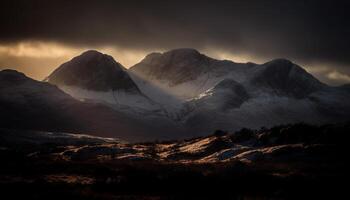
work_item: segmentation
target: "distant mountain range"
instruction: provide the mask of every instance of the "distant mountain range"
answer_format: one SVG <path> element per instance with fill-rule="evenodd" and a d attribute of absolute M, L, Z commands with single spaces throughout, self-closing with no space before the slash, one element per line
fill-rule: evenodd
<path fill-rule="evenodd" d="M 10 70 L 0 71 L 0 88 L 1 120 L 6 128 L 16 127 L 40 130 L 51 130 L 73 132 L 87 132 L 93 135 L 118 137 L 122 139 L 133 140 L 171 139 L 206 135 L 218 129 L 233 131 L 246 127 L 251 128 L 269 127 L 274 125 L 299 122 L 318 124 L 350 120 L 350 87 L 346 86 L 335 87 L 329 86 L 319 81 L 301 67 L 286 59 L 276 59 L 263 64 L 247 63 L 237 63 L 226 60 L 217 60 L 204 55 L 193 49 L 177 49 L 162 53 L 150 53 L 139 63 L 127 69 L 108 55 L 92 50 L 85 52 L 60 66 L 42 82 L 33 80 L 18 72 Z"/>

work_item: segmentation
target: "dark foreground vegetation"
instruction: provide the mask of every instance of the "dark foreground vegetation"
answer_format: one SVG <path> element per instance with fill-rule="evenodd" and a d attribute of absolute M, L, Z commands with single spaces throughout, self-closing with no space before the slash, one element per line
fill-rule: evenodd
<path fill-rule="evenodd" d="M 0 183 L 1 199 L 338 199 L 348 194 L 347 188 L 349 177 L 349 146 L 348 135 L 350 131 L 350 124 L 315 126 L 303 124 L 294 124 L 256 131 L 245 129 L 231 135 L 218 130 L 212 137 L 216 138 L 215 143 L 206 151 L 219 151 L 222 145 L 227 149 L 227 144 L 222 138 L 228 138 L 234 145 L 248 143 L 253 147 L 263 147 L 268 150 L 263 154 L 254 154 L 254 159 L 247 157 L 241 159 L 234 157 L 228 160 L 213 162 L 180 162 L 176 159 L 171 160 L 147 159 L 70 159 L 63 159 L 57 155 L 66 147 L 53 144 L 39 145 L 41 146 L 5 143 L 3 137 L 0 143 L 0 154 L 1 158 L 0 173 Z M 274 146 L 288 145 L 278 151 L 274 151 Z M 157 146 L 154 142 L 147 146 Z M 157 150 L 152 153 L 157 157 Z M 290 144 L 298 144 L 297 148 Z"/>

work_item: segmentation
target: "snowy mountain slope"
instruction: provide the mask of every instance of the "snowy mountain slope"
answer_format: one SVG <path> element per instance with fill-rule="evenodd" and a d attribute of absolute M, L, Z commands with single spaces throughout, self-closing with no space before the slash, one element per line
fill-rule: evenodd
<path fill-rule="evenodd" d="M 81 100 L 90 100 L 108 105 L 112 105 L 112 107 L 123 107 L 127 106 L 131 109 L 135 108 L 152 112 L 159 112 L 162 108 L 142 93 L 130 77 L 123 66 L 115 61 L 111 56 L 93 50 L 89 50 L 58 67 L 47 79 L 47 81 L 58 86 L 61 89 L 75 98 Z"/>
<path fill-rule="evenodd" d="M 299 66 L 286 59 L 276 59 L 260 65 L 252 63 L 237 63 L 212 59 L 193 49 L 177 49 L 162 53 L 152 53 L 139 63 L 129 69 L 129 74 L 135 74 L 142 81 L 138 81 L 131 76 L 141 90 L 148 94 L 150 84 L 172 96 L 180 102 L 176 113 L 179 119 L 192 131 L 205 132 L 215 131 L 218 127 L 228 130 L 235 130 L 245 127 L 257 128 L 263 126 L 270 126 L 283 123 L 301 122 L 318 123 L 342 121 L 350 117 L 349 111 L 350 103 L 344 99 L 349 97 L 346 87 L 333 88 L 319 81 Z M 169 102 L 163 101 L 164 106 L 171 106 Z"/>
<path fill-rule="evenodd" d="M 246 101 L 237 108 L 228 109 L 224 111 L 202 107 L 192 107 L 192 110 L 185 116 L 184 121 L 187 127 L 193 131 L 202 132 L 206 132 L 215 131 L 219 127 L 224 130 L 232 131 L 247 127 L 251 128 L 270 127 L 274 125 L 279 124 L 302 122 L 315 123 L 319 124 L 331 121 L 333 121 L 323 115 L 318 111 L 317 107 L 312 101 L 295 99 L 286 97 L 270 96 L 266 96 L 266 97 L 252 98 Z M 346 118 L 340 119 L 337 120 L 343 120 Z"/>
<path fill-rule="evenodd" d="M 153 53 L 147 56 L 139 63 L 130 68 L 129 71 L 142 79 L 150 82 L 154 85 L 158 87 L 181 100 L 185 100 L 197 97 L 200 94 L 211 88 L 226 77 L 234 77 L 237 79 L 245 78 L 241 76 L 245 70 L 244 65 L 228 61 L 221 61 L 210 58 L 193 49 L 175 49 L 162 54 L 158 53 Z M 143 90 L 144 85 L 137 82 L 138 86 Z"/>
<path fill-rule="evenodd" d="M 123 90 L 98 91 L 92 90 L 88 90 L 73 86 L 68 86 L 62 85 L 58 87 L 65 92 L 72 95 L 75 98 L 81 101 L 101 103 L 109 106 L 117 110 L 124 110 L 130 113 L 137 112 L 141 113 L 148 112 L 152 112 L 155 114 L 160 114 L 164 113 L 161 107 L 155 102 L 144 95 L 143 94 L 130 92 Z"/>
<path fill-rule="evenodd" d="M 43 100 L 47 101 L 51 101 L 58 104 L 61 102 L 68 101 L 72 99 L 69 95 L 59 90 L 56 86 L 46 83 L 39 82 L 34 80 L 27 77 L 22 73 L 18 72 L 14 70 L 2 70 L 0 73 L 0 92 L 1 100 L 5 102 L 23 104 L 23 105 L 37 101 Z"/>
<path fill-rule="evenodd" d="M 350 98 L 350 88 L 349 88 L 341 86 L 339 87 L 330 87 L 313 93 L 308 96 L 308 100 L 312 101 L 315 105 L 318 111 L 324 115 L 328 120 L 335 120 L 333 119 L 339 120 L 343 118 L 343 119 L 348 120 L 349 118 L 350 108 L 349 104 L 350 104 L 349 100 Z"/>
<path fill-rule="evenodd" d="M 261 90 L 267 89 L 271 92 L 280 96 L 288 96 L 296 98 L 303 98 L 312 93 L 327 87 L 303 69 L 290 61 L 285 59 L 275 59 L 260 66 L 253 76 L 249 81 L 251 84 L 257 87 Z"/>
<path fill-rule="evenodd" d="M 117 109 L 113 109 L 109 106 L 91 101 L 82 102 L 75 99 L 62 91 L 57 87 L 46 82 L 36 81 L 27 77 L 22 73 L 12 70 L 4 70 L 0 72 L 0 119 L 2 128 L 10 128 L 36 130 L 51 131 L 79 132 L 88 133 L 99 136 L 111 137 L 112 136 L 131 141 L 139 141 L 150 140 L 158 138 L 169 139 L 175 132 L 179 132 L 179 137 L 184 136 L 180 126 L 167 119 L 154 117 L 152 112 L 149 116 L 144 114 L 143 116 L 146 120 L 135 117 Z"/>
<path fill-rule="evenodd" d="M 200 107 L 208 109 L 215 109 L 224 111 L 233 108 L 239 107 L 243 103 L 250 98 L 249 95 L 243 86 L 237 82 L 231 79 L 225 79 L 220 82 L 212 88 L 203 93 L 199 97 L 192 100 L 196 107 Z"/>
<path fill-rule="evenodd" d="M 261 65 L 250 63 L 236 63 L 224 60 L 216 60 L 208 57 L 192 49 L 176 49 L 162 54 L 151 54 L 139 63 L 131 67 L 129 71 L 136 74 L 144 79 L 152 82 L 180 99 L 189 99 L 197 97 L 201 94 L 212 88 L 221 81 L 225 79 L 231 79 L 244 85 L 247 90 L 258 90 L 257 93 L 268 92 L 281 96 L 288 95 L 299 98 L 305 97 L 307 95 L 326 86 L 309 74 L 299 66 L 285 59 L 276 59 Z M 186 59 L 189 61 L 183 61 L 180 59 Z M 139 87 L 142 89 L 142 83 Z"/>
<path fill-rule="evenodd" d="M 218 129 L 233 131 L 246 127 L 251 128 L 269 127 L 274 125 L 299 122 L 305 122 L 318 124 L 330 122 L 340 122 L 350 118 L 350 91 L 348 86 L 332 87 L 322 83 L 297 65 L 285 59 L 276 59 L 260 65 L 252 63 L 235 63 L 231 61 L 212 59 L 192 49 L 178 49 L 163 53 L 153 53 L 128 70 L 125 69 L 110 56 L 94 51 L 88 51 L 66 63 L 62 65 L 46 79 L 50 83 L 57 84 L 58 88 L 47 83 L 39 82 L 25 78 L 30 84 L 17 84 L 22 78 L 12 80 L 8 83 L 3 80 L 1 99 L 8 108 L 18 112 L 17 103 L 26 110 L 31 107 L 36 108 L 27 115 L 21 113 L 23 119 L 29 118 L 31 113 L 44 116 L 48 115 L 47 109 L 62 120 L 69 114 L 62 127 L 76 126 L 78 117 L 77 113 L 87 113 L 83 118 L 84 123 L 88 123 L 93 132 L 101 129 L 103 134 L 114 135 L 113 130 L 115 126 L 120 125 L 126 138 L 138 138 L 142 140 L 183 138 L 191 136 L 206 135 Z M 93 106 L 92 111 L 99 113 L 92 116 L 83 107 Z M 27 126 L 33 127 L 31 123 L 26 123 L 13 116 L 11 123 L 16 120 Z M 57 124 L 45 118 L 45 122 L 57 128 Z M 54 88 L 52 92 L 42 88 Z M 29 101 L 29 105 L 23 105 L 23 101 Z M 66 102 L 75 105 L 80 106 L 68 106 Z M 35 127 L 40 127 L 37 119 Z M 12 98 L 19 94 L 21 98 Z M 39 84 L 39 90 L 34 89 Z M 40 101 L 46 98 L 50 100 Z M 72 115 L 74 120 L 70 122 Z M 113 120 L 118 121 L 114 125 Z M 135 122 L 137 126 L 132 127 Z"/>
<path fill-rule="evenodd" d="M 63 90 L 77 99 L 85 101 L 103 103 L 119 111 L 141 117 L 146 115 L 150 118 L 174 122 L 180 126 L 186 125 L 190 130 L 202 121 L 209 122 L 203 127 L 205 132 L 212 131 L 208 126 L 228 127 L 230 130 L 240 128 L 244 125 L 253 126 L 268 125 L 283 122 L 289 122 L 302 121 L 304 116 L 317 116 L 318 114 L 308 101 L 303 102 L 299 101 L 291 106 L 285 102 L 292 102 L 297 100 L 286 100 L 285 97 L 298 98 L 303 98 L 311 93 L 326 87 L 298 66 L 286 60 L 277 59 L 262 65 L 251 63 L 244 64 L 217 60 L 208 57 L 193 49 L 177 49 L 164 53 L 153 53 L 127 71 L 109 56 L 95 51 L 89 51 L 60 66 L 47 80 L 56 84 Z M 281 116 L 283 111 L 291 113 L 289 117 Z M 240 118 L 253 119 L 250 124 Z M 103 90 L 93 85 L 105 85 Z M 313 121 L 320 121 L 319 117 L 312 117 Z M 123 88 L 119 85 L 127 85 L 132 87 Z M 311 112 L 304 115 L 305 110 Z M 266 120 L 265 112 L 269 113 Z M 233 119 L 239 120 L 233 124 Z M 261 115 L 250 114 L 255 112 Z M 115 73 L 112 69 L 118 69 Z M 81 78 L 80 74 L 85 74 Z M 95 74 L 99 74 L 98 79 Z"/>

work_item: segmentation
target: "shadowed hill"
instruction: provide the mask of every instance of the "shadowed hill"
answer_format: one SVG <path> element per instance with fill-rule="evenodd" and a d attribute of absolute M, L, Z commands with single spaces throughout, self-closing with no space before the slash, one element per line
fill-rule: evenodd
<path fill-rule="evenodd" d="M 48 81 L 53 84 L 60 85 L 64 85 L 80 87 L 86 89 L 101 91 L 105 91 L 118 89 L 135 91 L 135 92 L 139 91 L 137 87 L 129 76 L 126 72 L 125 68 L 120 64 L 115 61 L 111 56 L 93 50 L 89 50 L 76 57 L 60 66 L 48 77 Z"/>
<path fill-rule="evenodd" d="M 161 131 L 157 132 L 157 128 L 151 126 L 153 124 L 148 124 L 102 104 L 90 102 L 82 102 L 75 99 L 49 83 L 36 81 L 27 77 L 23 74 L 13 70 L 4 70 L 0 72 L 0 118 L 2 128 L 11 128 L 35 130 L 54 131 L 62 131 L 78 133 L 88 133 L 100 136 L 117 137 L 131 141 L 149 138 L 154 138 L 148 133 L 156 133 L 160 134 Z"/>

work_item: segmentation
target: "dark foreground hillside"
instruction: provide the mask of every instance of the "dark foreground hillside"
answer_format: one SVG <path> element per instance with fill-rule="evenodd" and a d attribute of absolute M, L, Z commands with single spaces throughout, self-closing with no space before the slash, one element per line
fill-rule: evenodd
<path fill-rule="evenodd" d="M 153 143 L 131 144 L 114 139 L 99 138 L 81 135 L 0 129 L 0 183 L 1 199 L 336 199 L 347 193 L 347 183 L 349 176 L 348 136 L 350 129 L 350 124 L 325 125 L 320 127 L 303 124 L 293 124 L 255 131 L 247 129 L 231 134 L 219 131 L 210 136 L 181 141 L 157 142 Z"/>

